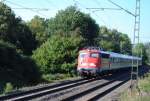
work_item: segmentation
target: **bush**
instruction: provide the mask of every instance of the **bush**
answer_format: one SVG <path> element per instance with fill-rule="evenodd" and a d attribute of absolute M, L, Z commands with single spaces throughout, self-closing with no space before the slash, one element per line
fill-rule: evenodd
<path fill-rule="evenodd" d="M 14 46 L 10 44 L 3 41 L 0 41 L 0 84 L 1 88 L 4 88 L 7 82 L 9 82 L 13 85 L 15 86 L 19 86 L 31 84 L 38 82 L 38 81 L 40 78 L 40 74 L 36 65 L 34 61 L 29 57 L 24 56 L 19 54 L 16 50 Z"/>
<path fill-rule="evenodd" d="M 35 51 L 34 52 L 32 57 L 36 62 L 39 67 L 40 71 L 45 74 L 64 73 L 71 73 L 71 72 L 75 67 L 75 65 L 78 53 L 78 50 L 80 46 L 81 40 L 82 40 L 81 37 L 77 36 L 64 36 L 57 35 L 53 36 L 49 39 Z"/>
<path fill-rule="evenodd" d="M 6 83 L 5 91 L 3 92 L 7 93 L 11 92 L 13 89 L 13 85 L 9 82 L 10 83 Z"/>
<path fill-rule="evenodd" d="M 46 74 L 42 76 L 43 79 L 48 81 L 59 80 L 63 79 L 67 77 L 67 75 L 62 74 L 58 73 L 56 74 Z"/>

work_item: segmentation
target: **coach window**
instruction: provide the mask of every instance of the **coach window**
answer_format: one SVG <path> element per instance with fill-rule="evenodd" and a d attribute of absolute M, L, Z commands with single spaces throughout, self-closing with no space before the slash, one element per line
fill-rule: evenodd
<path fill-rule="evenodd" d="M 120 62 L 123 62 L 122 58 L 120 58 Z"/>
<path fill-rule="evenodd" d="M 117 63 L 118 62 L 118 58 L 115 58 L 114 62 Z"/>
<path fill-rule="evenodd" d="M 109 58 L 109 54 L 101 53 L 101 57 L 104 58 Z"/>
<path fill-rule="evenodd" d="M 122 59 L 118 58 L 118 62 L 120 62 L 120 60 Z"/>
<path fill-rule="evenodd" d="M 116 62 L 118 62 L 118 58 L 116 58 Z"/>
<path fill-rule="evenodd" d="M 111 62 L 115 62 L 113 60 L 115 59 L 111 58 Z"/>

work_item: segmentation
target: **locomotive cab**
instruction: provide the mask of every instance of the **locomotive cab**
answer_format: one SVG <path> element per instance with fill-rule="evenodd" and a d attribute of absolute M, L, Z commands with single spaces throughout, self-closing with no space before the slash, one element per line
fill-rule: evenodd
<path fill-rule="evenodd" d="M 80 74 L 85 76 L 88 75 L 86 76 L 92 75 L 96 75 L 98 72 L 100 67 L 100 63 L 101 63 L 99 51 L 93 50 L 84 50 L 79 52 L 78 61 L 78 68 L 77 69 Z"/>

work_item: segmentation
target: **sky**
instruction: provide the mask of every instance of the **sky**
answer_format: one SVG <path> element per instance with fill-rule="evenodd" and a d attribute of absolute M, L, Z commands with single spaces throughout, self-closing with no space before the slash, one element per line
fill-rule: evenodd
<path fill-rule="evenodd" d="M 131 15 L 122 10 L 104 10 L 86 9 L 89 8 L 117 8 L 116 6 L 111 3 L 107 0 L 0 0 L 2 1 L 10 7 L 12 8 L 16 15 L 16 16 L 20 16 L 24 21 L 29 21 L 36 15 L 37 15 L 43 18 L 48 18 L 55 17 L 59 10 L 63 10 L 67 7 L 72 5 L 76 5 L 79 10 L 85 13 L 87 13 L 91 15 L 91 16 L 96 22 L 100 26 L 105 26 L 111 29 L 116 29 L 121 32 L 127 34 L 131 39 L 133 42 L 133 37 L 134 21 L 134 17 Z M 149 13 L 150 8 L 149 3 L 150 5 L 150 0 L 141 0 L 141 11 L 140 30 L 140 42 L 147 43 L 145 42 L 150 42 L 150 11 Z M 135 8 L 136 0 L 111 0 L 129 11 L 133 13 L 135 13 Z M 26 9 L 28 8 L 35 8 L 33 9 Z M 27 8 L 25 9 L 19 9 L 21 8 Z"/>

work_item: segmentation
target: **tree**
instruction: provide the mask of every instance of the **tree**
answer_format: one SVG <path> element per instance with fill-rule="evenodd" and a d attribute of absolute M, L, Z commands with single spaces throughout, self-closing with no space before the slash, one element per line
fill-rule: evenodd
<path fill-rule="evenodd" d="M 138 57 L 142 57 L 142 63 L 144 63 L 145 64 L 147 60 L 146 48 L 145 47 L 143 43 L 139 43 L 138 45 L 137 43 L 133 49 L 133 55 L 137 56 Z"/>
<path fill-rule="evenodd" d="M 111 51 L 115 51 L 115 49 L 114 48 L 117 41 L 117 39 L 115 43 L 114 39 L 115 41 L 114 37 L 115 37 L 113 32 L 105 27 L 106 26 L 102 26 L 101 28 L 100 26 L 99 33 L 98 42 L 100 46 L 101 46 L 103 50 Z"/>
<path fill-rule="evenodd" d="M 54 35 L 50 38 L 36 50 L 34 52 L 32 57 L 36 62 L 40 69 L 43 74 L 56 73 L 70 73 L 72 69 L 73 70 L 75 66 L 78 53 L 78 49 L 80 48 L 80 44 L 82 40 L 82 38 L 78 36 L 77 37 L 75 32 L 74 35 L 69 36 L 65 36 L 60 34 L 58 35 Z"/>
<path fill-rule="evenodd" d="M 149 65 L 150 63 L 150 42 L 149 42 L 144 45 L 146 50 L 147 62 Z"/>
<path fill-rule="evenodd" d="M 122 54 L 126 54 L 131 55 L 132 53 L 132 47 L 130 38 L 126 35 L 128 34 L 125 34 L 121 33 L 120 36 L 120 51 Z"/>
<path fill-rule="evenodd" d="M 31 31 L 30 30 L 26 25 L 21 19 L 22 18 L 16 17 L 15 16 L 15 15 L 13 11 L 12 12 L 11 8 L 6 5 L 2 3 L 0 3 L 0 39 L 6 41 L 7 41 L 15 45 L 17 49 L 21 50 L 25 54 L 30 55 L 32 52 L 36 47 L 36 42 L 34 36 L 33 36 Z"/>
<path fill-rule="evenodd" d="M 99 30 L 99 34 L 97 40 L 97 42 L 103 50 L 111 51 L 119 53 L 127 54 L 131 54 L 131 42 L 128 36 L 127 35 L 117 31 L 118 30 L 113 29 L 113 30 L 108 29 L 104 26 L 101 26 Z"/>
<path fill-rule="evenodd" d="M 27 22 L 27 24 L 35 37 L 38 43 L 38 47 L 39 46 L 44 42 L 48 39 L 46 38 L 49 38 L 48 32 L 46 31 L 47 27 L 47 22 L 45 21 L 48 21 L 43 18 L 38 17 L 40 16 L 34 16 L 33 20 L 32 18 L 31 21 Z"/>
<path fill-rule="evenodd" d="M 15 24 L 21 20 L 18 18 L 16 20 L 14 12 L 10 9 L 12 8 L 10 8 L 4 4 L 0 2 L 0 38 L 2 38 L 6 40 L 7 39 L 8 41 L 9 37 L 10 31 L 11 33 L 14 27 L 15 26 L 17 25 Z M 13 24 L 14 26 L 12 26 Z"/>
<path fill-rule="evenodd" d="M 17 52 L 15 48 L 16 48 L 15 46 L 7 42 L 1 41 L 0 42 L 0 87 L 2 87 L 3 88 L 7 82 L 9 82 L 15 86 L 16 88 L 16 86 L 20 86 L 32 84 L 37 83 L 40 79 L 40 73 L 35 63 L 31 58 L 21 55 Z M 0 93 L 1 91 L 3 89 L 0 89 Z"/>
<path fill-rule="evenodd" d="M 83 13 L 76 9 L 78 8 L 75 8 L 77 7 L 71 6 L 69 7 L 64 10 L 59 11 L 56 15 L 55 18 L 50 19 L 48 25 L 48 29 L 51 34 L 54 33 L 58 33 L 71 34 L 70 31 L 75 31 L 79 32 L 82 37 L 86 39 L 87 43 L 92 44 L 94 43 L 94 39 L 97 37 L 99 28 L 98 24 L 96 24 L 95 20 L 94 20 L 89 16 L 91 15 L 85 14 Z"/>

